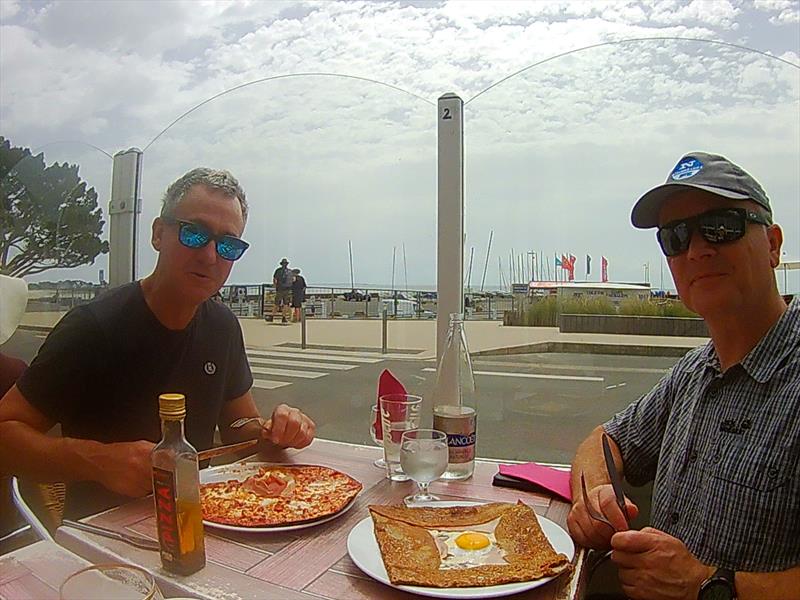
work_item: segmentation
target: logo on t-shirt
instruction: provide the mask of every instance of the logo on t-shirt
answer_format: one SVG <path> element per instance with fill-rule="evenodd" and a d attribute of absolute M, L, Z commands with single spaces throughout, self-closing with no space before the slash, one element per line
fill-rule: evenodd
<path fill-rule="evenodd" d="M 204 365 L 204 371 L 206 374 L 210 376 L 215 374 L 217 368 L 215 363 L 211 361 L 207 361 Z"/>

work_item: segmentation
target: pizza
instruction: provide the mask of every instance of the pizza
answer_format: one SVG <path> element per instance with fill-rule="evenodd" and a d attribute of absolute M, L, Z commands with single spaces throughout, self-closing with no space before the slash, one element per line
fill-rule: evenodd
<path fill-rule="evenodd" d="M 362 484 L 348 475 L 328 467 L 314 465 L 274 466 L 259 467 L 256 473 L 242 480 L 233 479 L 221 482 L 202 484 L 200 489 L 203 518 L 212 523 L 249 527 L 264 527 L 296 524 L 321 518 L 335 514 L 348 506 L 362 489 Z"/>

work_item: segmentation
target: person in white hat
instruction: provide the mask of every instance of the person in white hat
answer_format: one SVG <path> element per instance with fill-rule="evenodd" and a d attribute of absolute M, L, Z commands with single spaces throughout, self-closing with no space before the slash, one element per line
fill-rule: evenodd
<path fill-rule="evenodd" d="M 0 275 L 0 346 L 10 339 L 18 327 L 25 312 L 27 301 L 27 284 L 23 279 Z M 0 398 L 8 391 L 27 366 L 25 362 L 18 358 L 12 357 L 0 352 Z"/>

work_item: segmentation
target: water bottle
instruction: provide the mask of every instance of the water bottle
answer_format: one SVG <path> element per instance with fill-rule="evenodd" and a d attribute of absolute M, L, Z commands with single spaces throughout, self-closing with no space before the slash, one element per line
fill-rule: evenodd
<path fill-rule="evenodd" d="M 473 475 L 476 443 L 476 392 L 474 376 L 464 326 L 464 314 L 454 312 L 451 316 L 445 348 L 439 364 L 435 386 L 432 393 L 432 401 L 434 409 L 433 422 L 434 429 L 442 431 L 447 435 L 448 449 L 448 466 L 441 478 L 447 480 L 456 480 L 465 479 Z"/>

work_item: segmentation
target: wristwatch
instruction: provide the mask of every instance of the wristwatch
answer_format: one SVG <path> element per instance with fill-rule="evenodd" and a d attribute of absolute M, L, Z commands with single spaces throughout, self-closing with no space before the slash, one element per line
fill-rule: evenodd
<path fill-rule="evenodd" d="M 704 581 L 701 585 L 698 596 L 698 600 L 736 600 L 737 596 L 735 586 L 735 573 L 732 569 L 718 568 L 713 575 Z"/>

